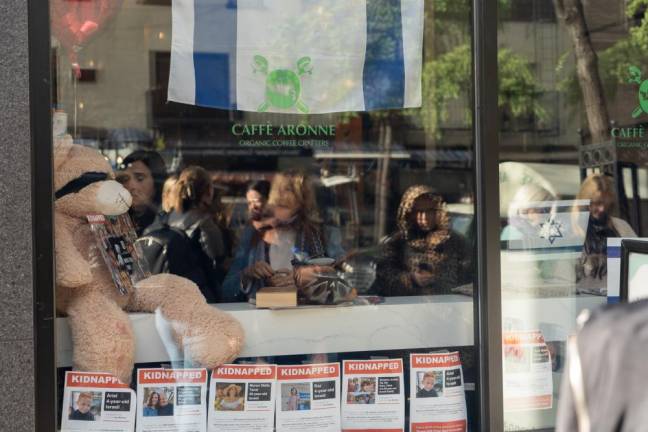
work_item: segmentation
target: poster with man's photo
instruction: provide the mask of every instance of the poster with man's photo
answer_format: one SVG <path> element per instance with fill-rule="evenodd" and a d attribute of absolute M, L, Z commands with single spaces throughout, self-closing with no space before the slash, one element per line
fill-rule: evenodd
<path fill-rule="evenodd" d="M 458 352 L 445 353 L 410 354 L 410 414 L 411 432 L 433 431 L 438 432 L 467 432 L 467 415 L 463 375 L 460 357 Z"/>
<path fill-rule="evenodd" d="M 394 432 L 404 431 L 405 418 L 404 413 L 405 409 L 403 377 L 403 364 L 402 359 L 386 360 L 345 360 L 343 366 L 344 374 L 342 382 L 342 431 L 347 432 L 355 431 L 374 432 L 389 430 Z"/>
<path fill-rule="evenodd" d="M 333 432 L 340 432 L 340 368 L 339 363 L 325 363 L 303 365 L 277 366 L 277 374 L 278 396 L 276 402 L 276 432 L 286 431 Z"/>
<path fill-rule="evenodd" d="M 207 382 L 207 369 L 155 369 L 139 369 L 137 376 L 137 395 L 138 399 L 137 422 L 137 432 L 184 432 L 188 431 L 197 432 L 206 432 L 207 412 L 206 408 Z"/>
<path fill-rule="evenodd" d="M 209 394 L 208 421 L 208 432 L 273 432 L 274 426 L 276 375 L 276 365 L 261 364 L 257 365 L 223 365 L 212 371 Z"/>
<path fill-rule="evenodd" d="M 61 432 L 93 431 L 100 432 L 133 432 L 135 425 L 135 416 L 136 404 L 135 393 L 125 384 L 112 375 L 104 373 L 74 372 L 66 372 L 65 378 L 64 395 L 61 417 Z"/>

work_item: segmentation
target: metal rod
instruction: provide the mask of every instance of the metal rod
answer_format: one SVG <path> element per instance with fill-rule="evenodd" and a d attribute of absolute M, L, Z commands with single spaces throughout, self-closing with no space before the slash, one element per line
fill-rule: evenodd
<path fill-rule="evenodd" d="M 476 391 L 478 402 L 478 431 L 503 431 L 502 339 L 500 259 L 499 170 L 499 131 L 498 86 L 492 84 L 498 82 L 497 10 L 498 0 L 473 0 L 473 58 L 474 106 L 475 170 L 476 258 L 477 278 L 475 282 L 474 299 L 475 340 L 477 353 L 477 368 L 479 375 Z"/>

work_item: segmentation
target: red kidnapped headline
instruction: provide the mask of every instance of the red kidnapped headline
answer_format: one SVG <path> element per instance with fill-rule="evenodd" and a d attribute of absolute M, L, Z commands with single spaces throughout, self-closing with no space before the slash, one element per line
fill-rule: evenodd
<path fill-rule="evenodd" d="M 101 373 L 68 372 L 66 384 L 69 387 L 85 387 L 108 388 L 127 388 L 129 387 L 113 375 Z"/>
<path fill-rule="evenodd" d="M 156 383 L 174 383 L 178 382 L 185 383 L 203 383 L 207 381 L 207 371 L 203 369 L 192 369 L 180 370 L 170 369 L 166 370 L 162 369 L 142 369 L 138 371 L 138 383 L 147 383 L 151 384 Z"/>
<path fill-rule="evenodd" d="M 308 379 L 321 378 L 333 378 L 339 376 L 339 363 L 331 363 L 329 364 L 303 365 L 293 366 L 278 366 L 278 380 L 284 380 Z"/>
<path fill-rule="evenodd" d="M 344 363 L 344 370 L 345 374 L 383 374 L 400 373 L 403 369 L 401 360 L 378 360 L 376 361 L 348 361 Z"/>
<path fill-rule="evenodd" d="M 213 371 L 212 378 L 233 379 L 247 379 L 274 380 L 276 376 L 276 365 L 252 365 L 248 366 L 236 365 L 224 365 L 219 367 Z"/>
<path fill-rule="evenodd" d="M 448 354 L 416 354 L 412 355 L 412 367 L 418 368 L 427 367 L 444 367 L 461 366 L 460 358 L 458 353 L 450 353 Z"/>

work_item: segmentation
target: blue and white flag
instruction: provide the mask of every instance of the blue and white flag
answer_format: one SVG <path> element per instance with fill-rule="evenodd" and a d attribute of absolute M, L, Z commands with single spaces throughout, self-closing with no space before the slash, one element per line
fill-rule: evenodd
<path fill-rule="evenodd" d="M 168 100 L 199 106 L 248 111 L 297 113 L 322 113 L 416 107 L 421 106 L 421 83 L 424 0 L 173 0 L 173 35 Z"/>
<path fill-rule="evenodd" d="M 501 240 L 507 241 L 509 250 L 527 251 L 547 254 L 546 257 L 553 255 L 557 260 L 565 257 L 564 253 L 580 256 L 585 240 L 589 218 L 589 200 L 562 200 L 556 201 L 530 202 L 516 207 L 509 216 L 508 225 L 502 233 Z"/>

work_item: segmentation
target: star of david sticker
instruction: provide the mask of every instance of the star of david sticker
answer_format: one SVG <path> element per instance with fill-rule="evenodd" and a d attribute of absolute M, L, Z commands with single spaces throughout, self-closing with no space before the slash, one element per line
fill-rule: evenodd
<path fill-rule="evenodd" d="M 562 238 L 563 236 L 561 230 L 563 227 L 562 223 L 556 221 L 552 218 L 545 222 L 540 224 L 539 235 L 540 238 L 547 239 L 552 245 L 557 238 Z"/>

